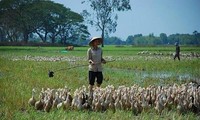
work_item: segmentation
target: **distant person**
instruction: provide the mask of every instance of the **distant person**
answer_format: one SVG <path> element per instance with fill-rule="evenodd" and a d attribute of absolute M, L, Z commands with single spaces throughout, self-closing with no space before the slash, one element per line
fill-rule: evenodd
<path fill-rule="evenodd" d="M 89 44 L 90 48 L 88 49 L 87 54 L 89 65 L 89 87 L 90 95 L 92 98 L 93 92 L 93 87 L 96 79 L 97 87 L 100 87 L 103 81 L 102 67 L 102 63 L 105 64 L 106 62 L 103 58 L 102 56 L 103 52 L 101 48 L 97 46 L 102 44 L 102 38 L 100 37 L 94 37 L 90 40 Z"/>
<path fill-rule="evenodd" d="M 180 47 L 177 41 L 175 44 L 176 48 L 176 52 L 174 57 L 174 61 L 176 58 L 177 57 L 180 62 Z"/>

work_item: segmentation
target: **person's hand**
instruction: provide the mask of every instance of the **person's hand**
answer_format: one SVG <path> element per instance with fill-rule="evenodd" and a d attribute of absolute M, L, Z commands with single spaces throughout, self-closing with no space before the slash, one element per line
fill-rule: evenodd
<path fill-rule="evenodd" d="M 89 60 L 89 63 L 92 65 L 96 64 L 91 60 Z"/>

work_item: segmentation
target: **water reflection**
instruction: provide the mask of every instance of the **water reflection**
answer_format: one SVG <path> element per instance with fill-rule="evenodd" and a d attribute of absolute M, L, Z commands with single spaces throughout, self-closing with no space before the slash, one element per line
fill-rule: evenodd
<path fill-rule="evenodd" d="M 185 80 L 189 81 L 190 80 L 195 80 L 199 79 L 195 77 L 191 74 L 189 73 L 180 73 L 178 74 L 173 72 L 165 71 L 145 71 L 141 70 L 127 69 L 111 68 L 105 68 L 105 71 L 109 72 L 108 71 L 112 72 L 116 74 L 121 74 L 125 76 L 125 77 L 127 76 L 131 77 L 132 76 L 135 78 L 141 80 L 139 81 L 144 80 L 149 78 L 153 79 L 156 78 L 154 79 L 167 80 L 173 78 L 173 79 L 182 81 Z"/>

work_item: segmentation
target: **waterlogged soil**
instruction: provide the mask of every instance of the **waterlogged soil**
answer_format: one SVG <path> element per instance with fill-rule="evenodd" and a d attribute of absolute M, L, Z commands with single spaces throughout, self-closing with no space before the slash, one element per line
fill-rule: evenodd
<path fill-rule="evenodd" d="M 188 81 L 193 80 L 195 81 L 199 79 L 199 78 L 194 77 L 192 74 L 188 73 L 178 73 L 167 71 L 147 71 L 144 69 L 136 69 L 128 68 L 124 69 L 120 68 L 111 68 L 105 67 L 105 70 L 113 72 L 127 76 L 133 76 L 134 79 L 138 79 L 141 83 L 142 80 L 149 79 L 160 79 L 161 81 L 166 80 L 173 79 L 181 81 Z M 9 58 L 13 61 L 23 60 L 30 61 L 48 61 L 52 62 L 65 61 L 70 62 L 68 63 L 72 66 L 77 66 L 77 63 L 85 61 L 87 61 L 87 60 L 86 56 L 79 57 L 75 56 L 53 56 L 49 57 L 45 56 L 34 56 L 27 55 L 23 56 L 13 56 Z M 105 56 L 104 58 L 108 61 L 113 61 L 111 60 L 120 61 L 128 61 L 144 59 L 144 57 L 146 61 L 154 59 L 165 60 L 170 60 L 172 59 L 171 56 L 162 56 L 157 57 L 153 56 L 145 56 L 147 57 L 141 56 L 136 56 L 120 57 L 114 56 L 116 57 L 110 56 Z M 0 78 L 3 76 L 1 72 L 0 73 Z M 191 57 L 187 58 L 187 57 L 183 59 L 188 59 Z M 192 58 L 195 59 L 199 59 L 197 58 Z"/>
<path fill-rule="evenodd" d="M 148 72 L 144 70 L 127 69 L 115 68 L 105 68 L 105 71 L 111 71 L 117 73 L 121 73 L 122 71 L 124 75 L 130 76 L 134 76 L 134 78 L 138 78 L 140 80 L 144 80 L 149 78 L 156 79 L 164 80 L 175 79 L 181 81 L 190 81 L 195 80 L 199 79 L 190 74 L 189 73 L 185 74 L 184 73 L 178 74 L 173 72 L 165 71 L 153 71 L 149 72 L 148 70 Z"/>
<path fill-rule="evenodd" d="M 178 80 L 191 80 L 198 79 L 194 77 L 190 74 L 177 74 L 170 72 L 160 72 L 156 71 L 158 72 L 149 73 L 145 72 L 147 73 L 143 72 L 142 74 L 142 78 L 150 77 L 155 78 L 163 79 L 164 80 L 169 78 L 173 78 L 172 77 L 177 79 Z"/>

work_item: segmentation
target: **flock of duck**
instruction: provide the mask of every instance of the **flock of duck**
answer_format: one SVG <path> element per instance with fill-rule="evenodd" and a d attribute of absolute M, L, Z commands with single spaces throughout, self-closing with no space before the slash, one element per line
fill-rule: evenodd
<path fill-rule="evenodd" d="M 85 57 L 75 57 L 59 56 L 53 56 L 49 57 L 45 56 L 34 56 L 27 55 L 20 57 L 18 56 L 14 56 L 10 59 L 13 61 L 23 60 L 32 61 L 49 61 L 53 62 L 62 61 L 74 62 L 76 61 L 85 60 L 85 62 L 87 58 Z M 136 54 L 142 56 L 144 55 L 149 56 L 155 57 L 154 56 L 166 57 L 167 56 L 174 56 L 174 54 L 175 53 L 171 52 L 166 53 L 158 52 L 143 51 L 139 52 Z M 180 56 L 183 58 L 193 59 L 196 58 L 200 58 L 200 53 L 196 52 L 191 52 L 189 53 L 180 53 Z M 123 57 L 121 58 L 117 57 L 117 58 L 114 59 L 117 60 L 122 60 L 127 59 Z M 114 58 L 110 56 L 105 56 L 105 58 L 109 59 L 109 60 Z M 131 57 L 128 57 L 127 60 L 131 60 Z M 132 58 L 133 56 L 135 60 L 135 58 L 133 55 Z"/>
<path fill-rule="evenodd" d="M 190 111 L 199 114 L 200 112 L 200 85 L 194 81 L 189 83 L 181 84 L 180 85 L 176 84 L 164 86 L 159 86 L 151 85 L 147 87 L 141 87 L 135 84 L 130 87 L 123 86 L 115 87 L 113 85 L 109 85 L 104 88 L 102 87 L 97 87 L 93 89 L 90 93 L 87 88 L 83 86 L 75 90 L 73 94 L 71 94 L 71 89 L 65 86 L 64 88 L 52 89 L 48 88 L 46 89 L 42 88 L 42 90 L 38 93 L 39 97 L 35 96 L 36 91 L 34 88 L 32 91 L 32 97 L 29 99 L 28 104 L 38 110 L 49 112 L 52 110 L 62 109 L 65 110 L 84 110 L 95 111 L 100 112 L 108 110 L 112 110 L 114 112 L 117 110 L 130 110 L 136 115 L 143 111 L 147 111 L 150 109 L 155 109 L 158 114 L 162 114 L 164 109 L 169 110 L 175 109 L 178 113 L 182 114 L 186 113 Z"/>

